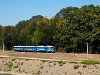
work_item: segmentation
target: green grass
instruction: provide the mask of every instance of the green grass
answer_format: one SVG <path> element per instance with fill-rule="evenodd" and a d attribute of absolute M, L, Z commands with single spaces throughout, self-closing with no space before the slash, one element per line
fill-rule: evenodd
<path fill-rule="evenodd" d="M 60 66 L 62 66 L 67 63 L 64 61 L 57 61 L 59 65 Z"/>
<path fill-rule="evenodd" d="M 82 64 L 85 64 L 84 67 L 87 65 L 89 65 L 100 64 L 100 62 L 95 60 L 85 60 L 81 62 L 71 62 L 69 63 L 80 64 L 78 63 Z"/>
<path fill-rule="evenodd" d="M 49 63 L 52 63 L 54 61 L 49 61 Z"/>
<path fill-rule="evenodd" d="M 48 60 L 41 60 L 43 63 L 48 62 L 50 61 Z"/>
<path fill-rule="evenodd" d="M 69 63 L 79 64 L 81 62 L 71 62 Z"/>
<path fill-rule="evenodd" d="M 88 65 L 100 64 L 100 62 L 93 60 L 85 60 L 80 63 Z"/>
<path fill-rule="evenodd" d="M 32 60 L 34 59 L 26 59 L 26 61 Z"/>
<path fill-rule="evenodd" d="M 51 63 L 56 62 L 60 65 L 58 66 L 62 66 L 67 63 L 64 61 L 56 61 L 44 60 L 40 60 L 44 63 L 46 62 Z M 54 65 L 56 65 L 55 63 Z"/>

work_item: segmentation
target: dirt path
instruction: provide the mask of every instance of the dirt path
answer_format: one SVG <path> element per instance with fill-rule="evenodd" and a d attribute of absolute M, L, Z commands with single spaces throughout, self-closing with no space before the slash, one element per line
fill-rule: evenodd
<path fill-rule="evenodd" d="M 23 53 L 19 52 L 9 51 L 5 51 L 4 53 L 0 52 L 0 55 L 15 56 L 18 57 L 27 57 L 36 58 L 49 59 L 61 60 L 74 61 L 79 61 L 86 60 L 87 59 L 87 55 L 85 54 L 81 54 L 67 53 L 27 53 L 21 52 Z M 89 60 L 95 60 L 100 61 L 100 54 L 89 54 Z"/>

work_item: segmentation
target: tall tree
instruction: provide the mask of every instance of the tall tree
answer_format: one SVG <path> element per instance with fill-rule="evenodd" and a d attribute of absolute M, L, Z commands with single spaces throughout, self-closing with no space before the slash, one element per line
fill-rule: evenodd
<path fill-rule="evenodd" d="M 14 27 L 12 26 L 5 26 L 4 29 L 4 41 L 5 45 L 8 50 L 11 50 L 13 45 L 12 32 L 14 31 Z"/>

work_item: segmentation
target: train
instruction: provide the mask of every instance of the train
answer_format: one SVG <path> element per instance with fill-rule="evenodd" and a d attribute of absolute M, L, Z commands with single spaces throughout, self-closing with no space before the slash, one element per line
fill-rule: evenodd
<path fill-rule="evenodd" d="M 14 51 L 19 52 L 46 52 L 53 53 L 54 51 L 54 47 L 52 46 L 14 46 Z"/>

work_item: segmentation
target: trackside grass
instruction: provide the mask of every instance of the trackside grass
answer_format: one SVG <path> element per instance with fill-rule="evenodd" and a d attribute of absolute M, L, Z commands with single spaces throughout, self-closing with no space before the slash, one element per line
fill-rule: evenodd
<path fill-rule="evenodd" d="M 85 60 L 80 63 L 88 65 L 95 64 L 100 64 L 100 62 L 99 62 L 95 60 Z"/>

